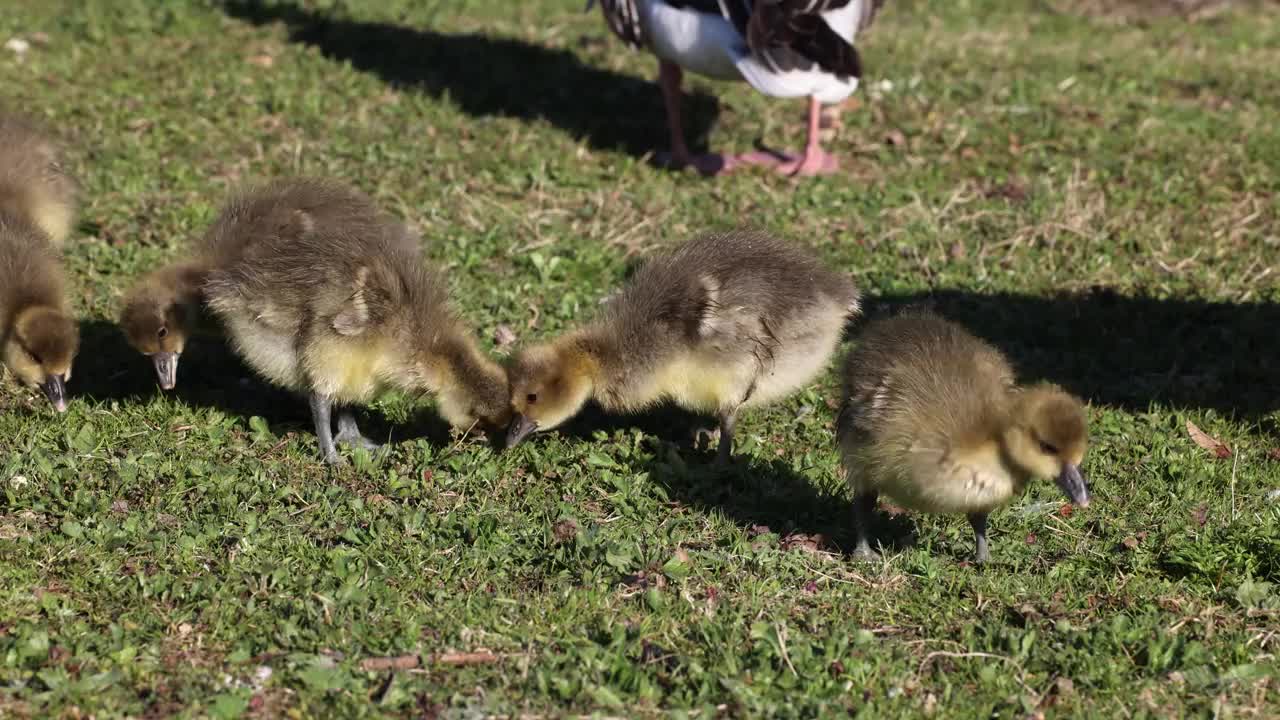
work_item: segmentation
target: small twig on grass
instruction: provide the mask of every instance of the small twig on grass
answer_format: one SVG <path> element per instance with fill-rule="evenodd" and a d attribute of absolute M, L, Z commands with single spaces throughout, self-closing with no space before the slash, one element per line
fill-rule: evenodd
<path fill-rule="evenodd" d="M 479 423 L 478 417 L 461 435 L 457 442 L 449 449 L 449 454 L 455 453 L 461 446 Z"/>
<path fill-rule="evenodd" d="M 471 652 L 469 653 L 446 653 L 428 656 L 430 663 L 460 666 L 465 665 L 486 664 L 495 663 L 501 660 L 503 656 L 488 652 Z"/>
<path fill-rule="evenodd" d="M 1230 486 L 1232 519 L 1233 523 L 1238 517 L 1236 506 L 1236 498 L 1235 493 L 1237 477 L 1237 471 L 1239 456 L 1238 452 L 1234 454 L 1232 469 L 1231 483 Z"/>
<path fill-rule="evenodd" d="M 966 652 L 932 651 L 925 656 L 917 670 L 917 675 L 922 675 L 927 665 L 936 657 L 959 658 L 984 658 L 1000 660 L 1011 665 L 1017 669 L 1017 674 L 1014 678 L 1027 694 L 1033 697 L 1038 704 L 1042 695 L 1029 687 L 1023 678 L 1025 671 L 1019 663 L 1011 658 L 995 654 L 980 652 Z"/>
<path fill-rule="evenodd" d="M 372 657 L 361 660 L 360 668 L 365 671 L 400 670 L 411 670 L 423 665 L 437 664 L 458 666 L 497 663 L 503 657 L 490 652 L 453 652 L 427 655 L 411 654 L 396 656 Z"/>
<path fill-rule="evenodd" d="M 398 656 L 366 658 L 360 661 L 360 668 L 365 671 L 398 670 L 405 670 L 417 667 L 420 662 L 420 657 L 417 653 Z"/>
<path fill-rule="evenodd" d="M 279 651 L 268 651 L 252 656 L 248 661 L 248 662 L 259 665 L 263 665 L 269 663 L 286 656 L 287 653 Z"/>
<path fill-rule="evenodd" d="M 786 629 L 785 624 L 779 623 L 776 627 L 779 644 L 779 648 L 782 658 L 792 673 L 795 678 L 799 676 L 789 657 L 786 647 Z"/>
<path fill-rule="evenodd" d="M 271 456 L 289 442 L 291 436 L 287 434 L 287 435 L 283 437 L 274 445 L 266 451 L 263 456 L 263 460 Z"/>
<path fill-rule="evenodd" d="M 874 588 L 876 585 L 859 574 L 851 572 L 850 575 L 858 581 L 834 577 L 806 565 L 807 570 L 823 578 L 833 582 L 842 583 L 852 585 L 856 585 L 860 583 L 869 588 Z"/>
<path fill-rule="evenodd" d="M 953 645 L 962 648 L 965 646 L 961 643 L 956 641 L 948 640 L 918 639 L 903 642 L 904 647 L 905 646 L 925 645 L 931 643 L 943 643 Z M 927 659 L 923 662 L 928 662 L 928 657 Z"/>
<path fill-rule="evenodd" d="M 932 651 L 926 655 L 920 664 L 917 670 L 917 674 L 923 674 L 925 668 L 935 657 L 958 658 L 987 658 L 1000 660 L 1018 666 L 1018 664 L 1010 658 L 996 654 L 981 652 L 962 652 L 940 651 Z"/>
<path fill-rule="evenodd" d="M 903 577 L 902 575 L 894 576 L 880 582 L 876 582 L 869 579 L 858 573 L 850 571 L 848 573 L 852 579 L 847 579 L 834 577 L 812 567 L 805 565 L 807 570 L 823 578 L 833 582 L 855 585 L 860 584 L 868 588 L 876 589 L 880 589 L 899 584 Z"/>

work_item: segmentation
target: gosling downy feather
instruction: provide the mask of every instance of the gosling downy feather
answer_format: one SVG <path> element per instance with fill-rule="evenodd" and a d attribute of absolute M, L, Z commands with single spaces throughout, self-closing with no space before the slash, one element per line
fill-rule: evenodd
<path fill-rule="evenodd" d="M 1085 507 L 1090 499 L 1079 467 L 1088 446 L 1086 418 L 1079 400 L 1050 385 L 1017 386 L 1013 370 L 1002 353 L 957 325 L 926 312 L 910 311 L 869 324 L 843 366 L 844 396 L 836 431 L 846 477 L 855 495 L 857 555 L 875 557 L 868 543 L 868 522 L 879 493 L 906 507 L 928 513 L 966 513 L 975 531 L 977 562 L 990 559 L 985 531 L 988 513 L 1012 500 L 1032 478 L 1053 476 L 1071 501 Z"/>
<path fill-rule="evenodd" d="M 485 356 L 449 306 L 445 281 L 425 263 L 417 238 L 402 225 L 378 211 L 367 197 L 341 184 L 322 180 L 301 180 L 316 197 L 324 197 L 323 214 L 292 207 L 269 233 L 254 238 L 237 260 L 210 272 L 203 289 L 208 307 L 218 317 L 240 355 L 261 375 L 277 385 L 308 394 L 321 452 L 327 462 L 338 462 L 335 441 L 374 446 L 360 435 L 349 409 L 340 411 L 336 439 L 330 423 L 332 407 L 366 403 L 384 386 L 435 393 L 443 418 L 464 430 L 477 422 L 504 427 L 510 415 L 506 377 L 501 367 Z"/>
<path fill-rule="evenodd" d="M 15 221 L 21 221 L 39 230 L 55 248 L 61 247 L 72 231 L 76 216 L 78 187 L 72 177 L 63 170 L 62 152 L 57 143 L 30 118 L 0 110 L 0 213 Z"/>
<path fill-rule="evenodd" d="M 354 217 L 365 210 L 351 207 L 353 200 L 336 192 L 332 184 L 303 178 L 276 181 L 237 192 L 226 203 L 213 223 L 188 249 L 186 258 L 164 266 L 143 276 L 127 293 L 119 322 L 131 345 L 153 362 L 162 389 L 175 388 L 178 363 L 192 335 L 217 333 L 216 323 L 208 323 L 203 304 L 202 286 L 212 270 L 225 267 L 240 257 L 248 246 L 262 238 L 287 236 L 305 229 L 301 223 L 317 223 L 341 232 L 345 218 Z"/>
<path fill-rule="evenodd" d="M 201 287 L 208 273 L 207 266 L 199 260 L 166 265 L 144 276 L 126 294 L 120 324 L 131 346 L 151 360 L 162 389 L 168 390 L 176 387 L 178 362 L 189 340 L 198 330 L 202 307 Z"/>
<path fill-rule="evenodd" d="M 858 311 L 859 294 L 848 276 L 827 269 L 806 250 L 763 233 L 736 232 L 703 236 L 645 264 L 593 322 L 550 343 L 526 349 L 514 356 L 508 366 L 515 416 L 507 438 L 512 446 L 535 431 L 553 429 L 577 413 L 589 398 L 611 412 L 633 412 L 667 401 L 687 409 L 717 416 L 721 432 L 717 462 L 726 462 L 731 454 L 736 414 L 741 408 L 768 403 L 806 384 L 825 367 L 850 316 Z"/>
<path fill-rule="evenodd" d="M 66 383 L 71 377 L 72 365 L 79 344 L 79 330 L 71 315 L 64 288 L 63 272 L 58 254 L 42 230 L 0 212 L 0 340 L 3 365 L 24 385 L 40 388 L 59 412 L 67 409 Z"/>

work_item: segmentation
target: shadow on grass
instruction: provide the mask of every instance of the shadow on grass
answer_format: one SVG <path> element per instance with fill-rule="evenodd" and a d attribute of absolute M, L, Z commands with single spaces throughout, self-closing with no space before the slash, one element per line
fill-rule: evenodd
<path fill-rule="evenodd" d="M 729 468 L 717 468 L 712 465 L 713 452 L 697 453 L 661 441 L 652 460 L 635 470 L 649 473 L 650 478 L 663 486 L 669 497 L 691 507 L 719 512 L 750 533 L 773 532 L 783 538 L 795 534 L 825 536 L 824 548 L 848 554 L 855 547 L 852 506 L 847 496 L 829 494 L 814 485 L 813 479 L 796 471 L 784 460 L 763 460 L 741 457 Z M 873 518 L 872 537 L 891 553 L 914 545 L 914 526 L 907 517 L 877 512 Z"/>
<path fill-rule="evenodd" d="M 259 25 L 282 21 L 288 28 L 291 40 L 317 48 L 327 58 L 349 62 L 357 69 L 374 74 L 396 87 L 419 91 L 435 97 L 446 97 L 472 117 L 503 116 L 545 121 L 586 142 L 595 149 L 620 150 L 637 157 L 666 146 L 662 106 L 657 88 L 652 82 L 585 65 L 570 51 L 539 46 L 516 39 L 470 34 L 451 34 L 390 24 L 346 19 L 337 12 L 316 12 L 288 3 L 272 4 L 242 0 L 232 0 L 221 5 L 229 15 Z M 720 112 L 716 99 L 704 93 L 694 93 L 686 98 L 686 132 L 700 148 Z"/>
<path fill-rule="evenodd" d="M 262 416 L 271 423 L 309 422 L 306 404 L 295 395 L 261 382 L 224 343 L 215 338 L 192 338 L 182 356 L 178 369 L 178 385 L 172 392 L 160 390 L 151 362 L 129 346 L 120 329 L 113 323 L 101 320 L 88 320 L 81 323 L 81 345 L 93 351 L 80 353 L 76 361 L 76 374 L 72 389 L 73 395 L 95 402 L 124 401 L 145 402 L 157 396 L 168 394 L 194 407 L 211 407 L 241 417 Z"/>
<path fill-rule="evenodd" d="M 783 459 L 766 461 L 739 455 L 729 468 L 714 467 L 715 448 L 694 448 L 693 433 L 696 428 L 714 428 L 712 419 L 668 405 L 636 415 L 609 415 L 590 403 L 579 415 L 554 432 L 588 442 L 599 432 L 609 436 L 618 430 L 635 429 L 644 434 L 649 460 L 638 460 L 628 464 L 630 474 L 646 473 L 664 489 L 670 499 L 703 512 L 718 511 L 749 533 L 773 532 L 784 538 L 790 534 L 825 535 L 832 550 L 850 552 L 854 545 L 851 502 L 843 495 L 830 495 L 814 485 L 813 479 L 796 471 Z M 892 517 L 878 511 L 872 530 L 874 538 L 890 551 L 899 551 L 914 544 L 914 527 L 907 516 Z"/>
<path fill-rule="evenodd" d="M 957 290 L 939 290 L 934 292 L 879 297 L 866 316 L 870 319 L 912 304 L 927 306 L 947 318 L 960 323 L 1006 352 L 1024 381 L 1050 380 L 1097 404 L 1143 413 L 1154 403 L 1181 409 L 1212 409 L 1225 415 L 1254 420 L 1280 409 L 1280 305 L 1272 303 L 1219 303 L 1191 300 L 1126 297 L 1107 290 L 1045 297 L 1010 294 L 982 294 Z"/>
<path fill-rule="evenodd" d="M 101 320 L 88 320 L 81 323 L 81 345 L 87 349 L 76 358 L 75 373 L 70 388 L 73 397 L 93 402 L 119 402 L 145 403 L 158 396 L 168 395 L 194 408 L 211 408 L 239 418 L 263 417 L 275 435 L 282 436 L 291 430 L 313 434 L 313 425 L 306 400 L 298 395 L 263 382 L 219 338 L 198 337 L 189 342 L 179 364 L 177 388 L 167 392 L 160 389 L 151 362 L 130 347 L 120 329 L 113 323 Z M 393 423 L 375 408 L 356 408 L 356 416 L 363 434 L 380 442 L 425 438 L 435 446 L 450 443 L 449 426 L 430 408 L 412 411 L 406 422 Z"/>

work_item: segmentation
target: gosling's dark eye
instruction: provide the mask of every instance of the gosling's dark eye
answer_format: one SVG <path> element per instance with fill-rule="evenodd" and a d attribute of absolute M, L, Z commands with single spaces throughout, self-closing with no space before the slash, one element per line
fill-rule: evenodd
<path fill-rule="evenodd" d="M 537 393 L 530 393 L 525 397 L 528 403 L 532 404 L 537 402 Z"/>
<path fill-rule="evenodd" d="M 1039 446 L 1041 451 L 1046 454 L 1053 455 L 1057 455 L 1059 451 L 1058 448 L 1051 444 L 1044 441 L 1039 441 Z"/>
<path fill-rule="evenodd" d="M 161 327 L 157 332 L 157 337 L 161 339 L 167 338 L 168 332 L 167 327 Z"/>

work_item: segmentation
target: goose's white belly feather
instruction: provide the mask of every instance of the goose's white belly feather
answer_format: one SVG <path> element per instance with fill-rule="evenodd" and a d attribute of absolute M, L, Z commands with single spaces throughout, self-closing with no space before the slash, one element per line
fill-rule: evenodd
<path fill-rule="evenodd" d="M 784 98 L 813 96 L 822 103 L 832 104 L 841 102 L 858 88 L 858 79 L 853 77 L 841 79 L 820 69 L 791 71 L 780 73 L 772 70 L 751 55 L 745 55 L 738 61 L 738 68 L 743 78 L 758 91 L 769 96 Z"/>
<path fill-rule="evenodd" d="M 730 22 L 721 16 L 702 13 L 687 9 L 674 8 L 659 0 L 642 2 L 641 18 L 646 34 L 651 40 L 652 50 L 659 58 L 674 63 L 691 72 L 721 80 L 743 80 L 735 62 L 746 50 L 744 40 Z"/>

